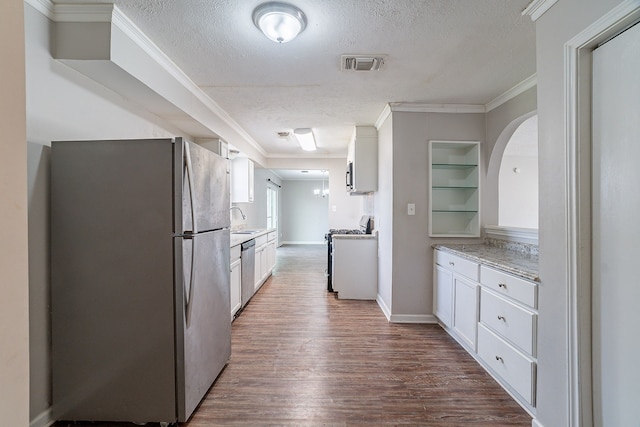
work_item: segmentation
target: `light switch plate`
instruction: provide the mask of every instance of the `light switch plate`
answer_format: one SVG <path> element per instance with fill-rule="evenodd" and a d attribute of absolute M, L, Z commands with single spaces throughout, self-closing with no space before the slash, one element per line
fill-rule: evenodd
<path fill-rule="evenodd" d="M 415 215 L 415 204 L 413 203 L 409 203 L 407 206 L 407 214 L 410 215 Z"/>

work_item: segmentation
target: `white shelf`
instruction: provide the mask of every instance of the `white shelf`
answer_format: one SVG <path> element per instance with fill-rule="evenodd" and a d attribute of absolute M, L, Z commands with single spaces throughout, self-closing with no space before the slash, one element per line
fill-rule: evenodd
<path fill-rule="evenodd" d="M 479 170 L 480 153 L 478 141 L 429 141 L 430 172 L 429 201 L 430 205 L 429 218 L 429 235 L 433 237 L 480 237 L 480 203 Z"/>

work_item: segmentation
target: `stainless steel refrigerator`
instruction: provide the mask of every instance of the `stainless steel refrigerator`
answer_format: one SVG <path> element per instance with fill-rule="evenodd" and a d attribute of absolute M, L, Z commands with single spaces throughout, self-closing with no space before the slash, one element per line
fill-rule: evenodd
<path fill-rule="evenodd" d="M 92 141 L 57 141 L 52 143 L 51 188 L 52 413 L 55 420 L 117 421 L 174 423 L 187 420 L 226 364 L 231 354 L 229 277 L 229 172 L 226 160 L 200 146 L 176 138 L 167 139 Z"/>

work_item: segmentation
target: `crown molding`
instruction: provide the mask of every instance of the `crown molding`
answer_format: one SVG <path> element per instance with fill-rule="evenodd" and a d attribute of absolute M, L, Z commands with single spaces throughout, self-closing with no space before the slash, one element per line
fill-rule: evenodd
<path fill-rule="evenodd" d="M 421 112 L 444 113 L 486 113 L 485 105 L 467 104 L 428 104 L 416 103 L 394 102 L 388 104 L 391 111 L 394 112 Z"/>
<path fill-rule="evenodd" d="M 54 19 L 54 11 L 55 5 L 49 0 L 24 0 L 24 3 L 29 5 L 38 11 L 43 15 L 50 19 Z"/>
<path fill-rule="evenodd" d="M 521 94 L 527 90 L 537 85 L 537 75 L 535 74 L 528 78 L 518 84 L 497 97 L 485 105 L 486 113 L 494 109 L 512 99 Z"/>
<path fill-rule="evenodd" d="M 386 104 L 379 116 L 375 122 L 375 127 L 378 132 L 386 120 L 391 114 L 391 108 L 389 104 Z"/>
<path fill-rule="evenodd" d="M 113 14 L 118 10 L 116 6 L 112 4 L 55 4 L 54 7 L 53 20 L 56 22 L 100 22 L 107 23 L 112 21 Z"/>
<path fill-rule="evenodd" d="M 530 16 L 533 21 L 535 21 L 554 5 L 558 0 L 532 0 L 530 4 L 522 11 L 522 16 Z"/>

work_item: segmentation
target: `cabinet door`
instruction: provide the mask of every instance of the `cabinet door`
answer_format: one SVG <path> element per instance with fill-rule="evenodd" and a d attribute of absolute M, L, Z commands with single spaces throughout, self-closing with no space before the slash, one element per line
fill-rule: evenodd
<path fill-rule="evenodd" d="M 230 287 L 230 291 L 231 313 L 232 318 L 239 309 L 241 305 L 241 262 L 239 258 L 231 264 Z"/>
<path fill-rule="evenodd" d="M 436 264 L 434 272 L 434 313 L 445 326 L 450 327 L 452 322 L 452 309 L 453 287 L 453 273 L 449 270 L 445 269 Z"/>
<path fill-rule="evenodd" d="M 271 271 L 275 267 L 276 253 L 276 248 L 275 241 L 271 241 L 268 245 L 267 250 L 267 258 L 268 270 Z"/>
<path fill-rule="evenodd" d="M 453 278 L 454 294 L 453 329 L 464 342 L 475 352 L 476 348 L 477 325 L 478 319 L 478 293 L 479 287 L 477 283 L 467 280 L 460 276 L 454 274 Z"/>
<path fill-rule="evenodd" d="M 261 247 L 255 250 L 255 258 L 254 291 L 258 289 L 261 283 L 263 275 L 263 259 L 264 247 Z"/>

